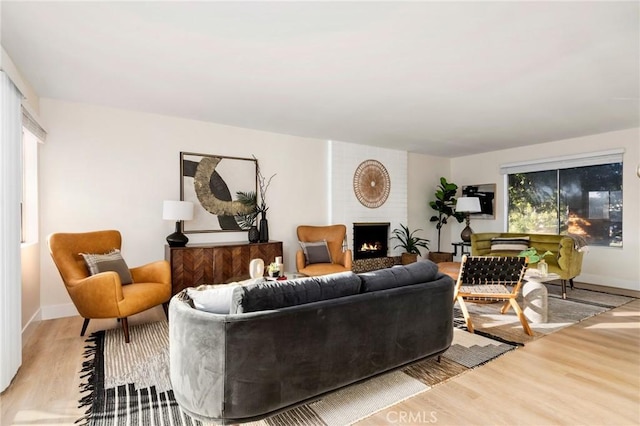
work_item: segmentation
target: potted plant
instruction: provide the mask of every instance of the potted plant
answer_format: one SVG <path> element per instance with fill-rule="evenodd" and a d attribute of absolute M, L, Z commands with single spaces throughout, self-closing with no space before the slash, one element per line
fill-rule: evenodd
<path fill-rule="evenodd" d="M 517 255 L 520 257 L 526 257 L 528 264 L 533 264 L 537 263 L 537 268 L 539 275 L 545 277 L 548 273 L 548 265 L 545 261 L 544 258 L 549 255 L 553 255 L 552 251 L 546 251 L 542 255 L 538 254 L 537 249 L 533 247 L 527 249 L 522 251 Z"/>
<path fill-rule="evenodd" d="M 416 262 L 418 255 L 421 255 L 420 248 L 428 249 L 429 240 L 413 235 L 418 231 L 423 229 L 417 229 L 411 232 L 407 226 L 400 224 L 400 229 L 397 228 L 392 231 L 393 235 L 392 239 L 398 240 L 400 242 L 394 248 L 402 247 L 405 251 L 401 256 L 401 261 L 403 265 Z"/>
<path fill-rule="evenodd" d="M 464 215 L 455 211 L 456 199 L 455 197 L 458 187 L 455 183 L 447 182 L 446 177 L 441 177 L 439 185 L 435 194 L 436 200 L 429 202 L 429 206 L 438 213 L 430 218 L 430 222 L 435 222 L 438 236 L 437 252 L 429 252 L 429 258 L 436 263 L 440 262 L 453 261 L 453 253 L 440 251 L 441 233 L 442 227 L 447 223 L 449 218 L 454 217 L 460 224 L 464 219 Z"/>

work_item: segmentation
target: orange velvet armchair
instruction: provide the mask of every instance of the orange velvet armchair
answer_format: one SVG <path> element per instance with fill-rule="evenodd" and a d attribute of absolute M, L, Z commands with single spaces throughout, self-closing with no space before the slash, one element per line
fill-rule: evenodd
<path fill-rule="evenodd" d="M 343 251 L 343 244 L 346 234 L 346 229 L 345 225 L 339 224 L 340 225 L 318 226 L 310 226 L 302 225 L 297 228 L 297 234 L 299 242 L 317 242 L 326 240 L 331 258 L 331 263 L 318 263 L 308 264 L 303 249 L 296 252 L 296 265 L 299 273 L 309 276 L 316 276 L 347 271 L 352 270 L 352 254 L 351 250 L 347 249 Z"/>
<path fill-rule="evenodd" d="M 79 313 L 84 319 L 81 336 L 84 335 L 90 319 L 105 318 L 117 318 L 121 321 L 126 343 L 130 342 L 127 317 L 141 312 L 163 303 L 166 312 L 168 302 L 171 296 L 171 273 L 169 263 L 163 259 L 143 266 L 129 269 L 133 282 L 123 286 L 119 273 L 113 271 L 101 272 L 91 276 L 81 253 L 102 254 L 121 248 L 121 234 L 117 229 L 84 233 L 56 233 L 49 236 L 48 243 L 50 253 L 71 298 Z"/>

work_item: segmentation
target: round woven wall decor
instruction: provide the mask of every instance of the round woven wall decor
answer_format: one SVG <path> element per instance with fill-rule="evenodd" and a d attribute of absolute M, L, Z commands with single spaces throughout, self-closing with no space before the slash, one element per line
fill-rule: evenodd
<path fill-rule="evenodd" d="M 377 208 L 384 204 L 388 197 L 390 192 L 390 179 L 389 174 L 383 164 L 375 160 L 370 159 L 363 162 L 358 166 L 354 174 L 353 182 L 353 186 L 356 197 L 361 204 L 369 208 Z"/>

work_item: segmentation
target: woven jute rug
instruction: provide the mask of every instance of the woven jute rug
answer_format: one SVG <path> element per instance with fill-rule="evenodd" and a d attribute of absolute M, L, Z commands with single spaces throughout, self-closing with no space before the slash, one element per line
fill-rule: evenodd
<path fill-rule="evenodd" d="M 88 338 L 83 373 L 85 395 L 80 403 L 89 409 L 81 422 L 90 425 L 203 425 L 181 411 L 174 398 L 169 377 L 168 326 L 166 322 L 157 322 L 130 327 L 131 343 L 126 344 L 120 328 L 95 333 Z M 371 415 L 376 412 L 422 392 L 487 362 L 518 347 L 455 328 L 453 345 L 443 354 L 440 363 L 435 359 L 427 359 L 408 366 L 338 390 L 313 402 L 248 425 L 348 425 Z"/>
<path fill-rule="evenodd" d="M 529 323 L 534 335 L 530 336 L 525 333 L 519 320 L 511 308 L 505 315 L 500 313 L 501 303 L 466 303 L 476 333 L 498 340 L 513 344 L 522 345 L 582 321 L 593 316 L 630 302 L 635 298 L 576 288 L 567 290 L 567 299 L 562 299 L 560 285 L 545 283 L 548 293 L 548 318 L 546 323 Z M 456 327 L 466 330 L 462 314 L 456 303 L 454 307 L 454 323 Z M 517 302 L 523 307 L 521 294 Z"/>

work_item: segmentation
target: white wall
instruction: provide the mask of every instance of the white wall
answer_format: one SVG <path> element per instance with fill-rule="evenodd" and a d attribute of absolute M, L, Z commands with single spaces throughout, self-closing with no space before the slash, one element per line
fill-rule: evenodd
<path fill-rule="evenodd" d="M 390 232 L 399 227 L 400 223 L 407 225 L 407 152 L 356 144 L 333 141 L 329 143 L 331 163 L 330 177 L 331 181 L 331 222 L 345 224 L 347 228 L 347 240 L 349 248 L 353 249 L 353 222 L 390 222 Z M 369 208 L 361 204 L 356 197 L 353 188 L 353 180 L 356 169 L 362 162 L 370 159 L 378 161 L 383 164 L 390 177 L 390 193 L 384 204 L 376 208 Z M 399 255 L 403 250 L 393 248 L 397 242 L 393 240 L 389 243 L 389 255 Z"/>
<path fill-rule="evenodd" d="M 450 165 L 450 159 L 419 154 L 409 153 L 408 158 L 408 221 L 411 229 L 423 229 L 424 231 L 416 234 L 430 240 L 429 247 L 431 251 L 437 251 L 437 231 L 434 224 L 428 221 L 436 212 L 429 206 L 429 202 L 435 200 L 435 193 L 441 177 L 445 177 L 450 181 L 451 172 Z M 447 224 L 441 231 L 441 252 L 453 252 L 451 234 L 448 228 L 452 225 Z"/>
<path fill-rule="evenodd" d="M 328 223 L 327 144 L 323 141 L 250 130 L 196 121 L 41 98 L 40 104 L 41 116 L 49 133 L 46 145 L 41 150 L 40 174 L 41 178 L 41 241 L 54 232 L 80 232 L 102 229 L 119 229 L 123 235 L 123 255 L 131 267 L 164 257 L 165 237 L 173 231 L 174 223 L 162 220 L 162 200 L 179 198 L 180 179 L 179 152 L 184 151 L 242 157 L 256 156 L 264 175 L 277 174 L 273 180 L 267 196 L 271 240 L 283 241 L 286 264 L 293 265 L 297 241 L 295 230 L 298 223 Z M 76 314 L 46 247 L 43 243 L 41 261 L 41 300 L 44 318 Z M 247 233 L 188 234 L 191 242 L 246 241 Z"/>
<path fill-rule="evenodd" d="M 501 164 L 575 154 L 593 152 L 616 148 L 624 148 L 623 193 L 623 248 L 599 247 L 590 247 L 590 252 L 585 255 L 581 274 L 577 281 L 640 291 L 640 180 L 636 174 L 636 169 L 640 163 L 640 129 L 636 128 L 529 146 L 451 159 L 451 172 L 452 180 L 459 185 L 496 183 L 496 220 L 471 219 L 474 232 L 500 232 L 506 230 L 506 224 L 504 211 L 505 199 L 504 177 L 498 173 Z M 451 235 L 459 235 L 464 225 L 455 223 L 451 228 Z"/>

